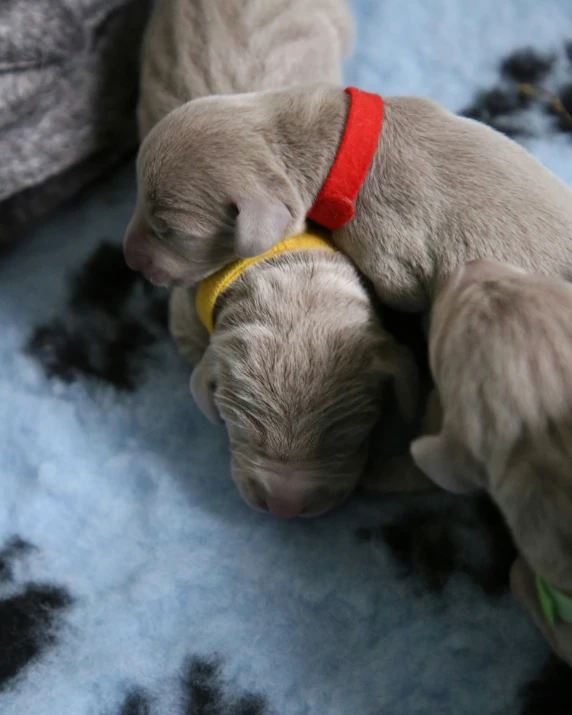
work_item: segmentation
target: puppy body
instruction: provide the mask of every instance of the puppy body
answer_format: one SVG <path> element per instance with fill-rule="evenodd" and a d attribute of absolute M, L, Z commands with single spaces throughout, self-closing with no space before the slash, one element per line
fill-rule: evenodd
<path fill-rule="evenodd" d="M 471 259 L 491 257 L 538 273 L 570 278 L 572 274 L 572 191 L 519 145 L 476 121 L 457 117 L 430 100 L 412 97 L 387 97 L 382 132 L 372 165 L 357 200 L 355 219 L 332 234 L 334 241 L 373 283 L 381 301 L 399 310 L 420 311 L 427 310 L 454 268 Z M 263 252 L 285 235 L 299 232 L 331 168 L 345 127 L 350 98 L 339 86 L 318 85 L 229 97 L 208 98 L 185 104 L 160 122 L 143 143 L 138 162 L 138 188 L 137 230 L 128 231 L 127 241 L 148 257 L 147 274 L 191 285 L 229 259 Z M 264 227 L 245 236 L 243 225 Z"/>
<path fill-rule="evenodd" d="M 249 267 L 219 298 L 214 332 L 210 339 L 194 308 L 194 289 L 178 288 L 172 295 L 170 329 L 185 357 L 196 366 L 191 380 L 193 393 L 203 411 L 213 418 L 222 417 L 230 435 L 233 478 L 248 504 L 284 517 L 317 515 L 338 504 L 355 488 L 365 466 L 369 436 L 382 408 L 383 383 L 393 379 L 399 404 L 408 415 L 414 410 L 415 365 L 407 352 L 385 334 L 355 268 L 340 253 L 317 250 L 303 250 L 279 255 Z"/>
<path fill-rule="evenodd" d="M 141 92 L 138 113 L 140 132 L 142 138 L 164 116 L 187 101 L 208 95 L 229 94 L 297 85 L 307 77 L 312 81 L 341 82 L 341 64 L 350 51 L 354 33 L 353 24 L 347 0 L 158 0 L 144 40 L 142 59 Z"/>
<path fill-rule="evenodd" d="M 486 488 L 500 508 L 529 567 L 551 585 L 572 595 L 572 322 L 572 286 L 560 280 L 529 275 L 520 270 L 489 261 L 475 261 L 457 271 L 435 304 L 430 329 L 430 362 L 442 403 L 443 426 L 439 435 L 416 440 L 411 447 L 416 464 L 441 487 L 459 492 Z M 527 580 L 517 576 L 519 584 Z"/>

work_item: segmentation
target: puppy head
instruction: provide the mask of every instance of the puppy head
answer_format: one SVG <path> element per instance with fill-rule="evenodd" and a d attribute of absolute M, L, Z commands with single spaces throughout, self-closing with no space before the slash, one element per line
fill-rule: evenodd
<path fill-rule="evenodd" d="M 267 251 L 285 236 L 303 230 L 306 213 L 301 199 L 276 155 L 265 142 L 263 129 L 264 105 L 256 94 L 232 97 L 209 97 L 192 101 L 173 111 L 156 125 L 142 143 L 137 162 L 138 193 L 136 209 L 125 234 L 124 245 L 125 258 L 130 267 L 141 272 L 154 283 L 165 285 L 181 284 L 194 285 L 236 257 L 250 257 Z"/>
<path fill-rule="evenodd" d="M 450 325 L 459 323 L 458 319 L 460 306 L 474 305 L 482 303 L 482 291 L 487 289 L 485 284 L 516 280 L 520 282 L 523 277 L 527 275 L 525 271 L 515 266 L 503 263 L 490 259 L 479 259 L 466 262 L 454 270 L 437 299 L 432 309 L 430 333 L 429 337 L 431 366 L 434 374 L 438 366 L 440 350 L 445 336 L 450 335 Z"/>
<path fill-rule="evenodd" d="M 207 353 L 193 375 L 192 390 L 200 407 L 212 419 L 220 416 L 226 425 L 230 438 L 232 458 L 232 476 L 244 500 L 254 508 L 270 512 L 279 517 L 317 516 L 340 504 L 355 487 L 363 471 L 368 454 L 369 437 L 383 407 L 384 383 L 392 383 L 403 411 L 409 416 L 415 404 L 416 372 L 411 356 L 388 338 L 374 322 L 350 324 L 345 318 L 325 324 L 304 319 L 287 322 L 283 329 L 252 324 L 214 335 Z"/>

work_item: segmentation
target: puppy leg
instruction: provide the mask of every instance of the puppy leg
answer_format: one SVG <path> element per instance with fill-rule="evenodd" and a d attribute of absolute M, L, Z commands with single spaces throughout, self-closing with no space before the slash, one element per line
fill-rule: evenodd
<path fill-rule="evenodd" d="M 475 465 L 474 461 L 466 449 L 444 431 L 439 434 L 432 436 L 425 436 L 413 441 L 410 448 L 410 452 L 417 467 L 439 486 L 448 491 L 459 494 L 470 493 L 478 488 L 473 477 Z"/>
<path fill-rule="evenodd" d="M 193 367 L 200 362 L 208 346 L 210 337 L 208 331 L 199 319 L 195 306 L 195 289 L 179 287 L 174 289 L 171 294 L 169 308 L 169 329 L 179 352 Z"/>

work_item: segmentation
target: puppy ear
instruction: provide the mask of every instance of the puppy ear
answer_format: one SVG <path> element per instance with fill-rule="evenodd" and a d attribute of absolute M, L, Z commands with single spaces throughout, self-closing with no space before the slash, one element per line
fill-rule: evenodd
<path fill-rule="evenodd" d="M 240 258 L 250 258 L 266 252 L 279 242 L 287 233 L 292 220 L 292 216 L 287 206 L 281 200 L 268 196 L 252 195 L 241 199 L 236 202 L 238 212 L 235 231 L 235 253 Z"/>
<path fill-rule="evenodd" d="M 216 388 L 214 364 L 212 353 L 208 348 L 201 360 L 193 370 L 190 381 L 190 391 L 197 405 L 201 411 L 212 423 L 217 424 L 222 423 L 214 398 L 214 393 Z"/>
<path fill-rule="evenodd" d="M 417 366 L 411 352 L 405 347 L 393 342 L 389 343 L 385 342 L 382 346 L 381 359 L 381 369 L 384 374 L 391 377 L 399 409 L 406 422 L 413 422 L 416 416 L 419 381 Z"/>
<path fill-rule="evenodd" d="M 489 279 L 494 280 L 526 275 L 525 271 L 519 267 L 503 263 L 490 259 L 475 259 L 465 263 L 456 270 L 453 274 L 452 281 L 454 287 L 462 281 L 480 281 Z"/>
<path fill-rule="evenodd" d="M 477 485 L 472 482 L 471 476 L 474 472 L 474 464 L 468 453 L 461 446 L 454 443 L 442 433 L 434 436 L 425 436 L 413 441 L 410 447 L 410 452 L 416 465 L 423 472 L 436 484 L 447 491 L 457 494 L 466 494 L 477 490 Z"/>

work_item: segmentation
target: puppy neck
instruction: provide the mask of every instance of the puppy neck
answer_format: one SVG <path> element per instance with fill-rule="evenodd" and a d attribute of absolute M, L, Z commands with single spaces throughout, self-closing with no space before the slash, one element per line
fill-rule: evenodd
<path fill-rule="evenodd" d="M 348 117 L 350 105 L 350 97 L 341 86 L 319 85 L 314 87 L 299 87 L 288 90 L 272 93 L 272 109 L 269 121 L 265 129 L 265 138 L 273 153 L 281 161 L 285 173 L 296 187 L 307 212 L 311 209 L 331 170 L 343 137 Z"/>
<path fill-rule="evenodd" d="M 207 329 L 212 334 L 214 330 L 214 314 L 217 301 L 223 292 L 229 288 L 245 271 L 256 264 L 270 259 L 283 253 L 301 250 L 325 250 L 333 253 L 337 250 L 329 241 L 317 232 L 313 233 L 309 232 L 287 238 L 281 241 L 269 251 L 254 258 L 237 260 L 218 271 L 206 279 L 199 285 L 196 295 L 196 307 L 198 316 Z"/>
<path fill-rule="evenodd" d="M 319 85 L 310 88 L 302 87 L 271 95 L 271 120 L 266 139 L 275 156 L 279 157 L 286 175 L 296 186 L 309 219 L 329 230 L 339 229 L 351 221 L 355 214 L 355 203 L 368 178 L 377 150 L 384 120 L 384 102 L 380 96 L 351 87 L 346 88 Z"/>
<path fill-rule="evenodd" d="M 350 86 L 346 91 L 350 98 L 350 106 L 346 124 L 337 154 L 329 174 L 315 201 L 307 217 L 332 231 L 341 228 L 351 221 L 355 215 L 355 203 L 364 184 L 376 153 L 382 129 L 384 110 L 384 102 L 379 95 L 366 92 Z"/>

